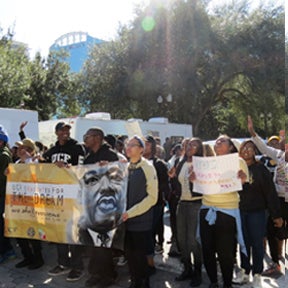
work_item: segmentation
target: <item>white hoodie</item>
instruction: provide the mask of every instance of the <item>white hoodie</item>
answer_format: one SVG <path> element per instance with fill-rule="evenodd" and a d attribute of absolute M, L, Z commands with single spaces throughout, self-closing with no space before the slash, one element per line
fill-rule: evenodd
<path fill-rule="evenodd" d="M 264 154 L 268 156 L 275 161 L 276 161 L 277 165 L 274 175 L 274 181 L 276 189 L 277 192 L 279 197 L 285 197 L 285 152 L 279 149 L 276 149 L 272 147 L 266 145 L 266 144 L 262 138 L 257 135 L 254 137 L 252 137 L 252 140 L 262 154 Z"/>

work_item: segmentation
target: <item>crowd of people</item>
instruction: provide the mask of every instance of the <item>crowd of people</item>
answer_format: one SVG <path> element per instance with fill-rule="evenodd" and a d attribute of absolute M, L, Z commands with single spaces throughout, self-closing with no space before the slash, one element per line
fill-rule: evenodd
<path fill-rule="evenodd" d="M 216 139 L 214 147 L 204 143 L 200 138 L 183 139 L 181 143 L 173 143 L 168 137 L 161 147 L 160 139 L 151 135 L 127 137 L 108 135 L 99 127 L 92 127 L 83 135 L 83 143 L 78 142 L 70 137 L 71 124 L 60 122 L 55 126 L 57 142 L 49 148 L 24 136 L 25 121 L 20 126 L 19 139 L 11 149 L 8 145 L 9 137 L 4 128 L 0 126 L 0 264 L 16 256 L 14 248 L 9 239 L 4 236 L 4 217 L 7 170 L 9 163 L 53 163 L 61 168 L 73 165 L 81 165 L 119 161 L 128 161 L 128 177 L 126 210 L 123 214 L 121 228 L 125 233 L 123 251 L 107 248 L 56 243 L 57 255 L 54 268 L 47 272 L 51 276 L 66 275 L 66 281 L 78 281 L 84 274 L 83 255 L 89 255 L 88 270 L 90 276 L 85 283 L 85 287 L 108 287 L 117 281 L 117 269 L 114 259 L 116 254 L 119 258 L 119 265 L 124 265 L 127 260 L 131 279 L 129 288 L 151 288 L 149 277 L 156 272 L 154 255 L 163 253 L 164 237 L 164 208 L 168 207 L 170 215 L 171 239 L 165 239 L 170 245 L 169 257 L 178 257 L 183 264 L 183 272 L 175 277 L 175 281 L 190 281 L 190 287 L 199 287 L 202 283 L 202 272 L 204 266 L 210 281 L 209 288 L 218 288 L 220 281 L 217 271 L 219 263 L 222 276 L 223 288 L 230 288 L 233 284 L 242 285 L 252 280 L 252 288 L 262 288 L 261 275 L 272 276 L 281 272 L 279 261 L 282 256 L 283 240 L 288 238 L 288 206 L 287 175 L 287 149 L 285 150 L 285 138 L 274 135 L 266 142 L 258 136 L 254 130 L 252 118 L 248 117 L 248 129 L 252 137 L 237 147 L 230 137 L 222 135 Z M 193 168 L 193 156 L 204 157 L 216 157 L 238 152 L 239 170 L 237 176 L 241 181 L 243 190 L 226 193 L 199 194 L 193 191 L 193 183 L 198 180 Z M 45 263 L 41 251 L 41 241 L 29 239 L 19 238 L 17 242 L 21 249 L 23 260 L 15 265 L 16 268 L 27 267 L 31 270 L 37 269 Z M 263 261 L 266 245 L 270 247 L 271 265 L 264 271 Z M 237 265 L 241 266 L 235 274 Z"/>

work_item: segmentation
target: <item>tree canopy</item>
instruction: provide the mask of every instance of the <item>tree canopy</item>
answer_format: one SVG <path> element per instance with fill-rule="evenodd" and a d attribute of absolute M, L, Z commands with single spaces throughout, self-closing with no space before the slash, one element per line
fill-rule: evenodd
<path fill-rule="evenodd" d="M 50 54 L 46 60 L 39 53 L 31 61 L 24 46 L 15 47 L 12 37 L 4 35 L 0 43 L 0 72 L 1 102 L 3 107 L 17 107 L 21 105 L 38 111 L 41 119 L 52 117 L 72 116 L 95 111 L 110 112 L 113 118 L 127 119 L 132 117 L 146 120 L 155 116 L 168 117 L 170 122 L 193 124 L 193 134 L 206 139 L 216 138 L 220 132 L 236 137 L 245 136 L 247 114 L 251 114 L 263 137 L 273 134 L 284 128 L 285 111 L 284 107 L 285 95 L 285 46 L 284 3 L 267 5 L 253 8 L 248 0 L 241 0 L 211 8 L 210 1 L 198 0 L 169 1 L 152 1 L 146 6 L 135 6 L 135 17 L 129 24 L 119 27 L 118 36 L 112 41 L 96 45 L 91 50 L 88 58 L 81 72 L 77 74 L 71 74 L 62 54 Z"/>

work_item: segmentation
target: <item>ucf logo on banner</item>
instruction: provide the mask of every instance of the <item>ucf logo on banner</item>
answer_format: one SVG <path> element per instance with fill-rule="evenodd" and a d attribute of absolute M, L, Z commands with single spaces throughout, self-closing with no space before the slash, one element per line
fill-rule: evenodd
<path fill-rule="evenodd" d="M 52 242 L 110 247 L 117 227 L 121 221 L 121 216 L 126 207 L 127 173 L 127 163 L 117 162 L 109 162 L 108 164 L 102 165 L 95 164 L 91 165 L 74 166 L 70 168 L 59 168 L 53 164 L 10 164 L 9 169 L 6 193 L 5 212 L 5 237 L 13 237 L 35 239 Z"/>

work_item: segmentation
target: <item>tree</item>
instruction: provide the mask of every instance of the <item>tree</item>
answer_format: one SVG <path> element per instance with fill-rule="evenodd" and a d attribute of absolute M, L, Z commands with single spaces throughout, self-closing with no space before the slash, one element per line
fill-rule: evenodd
<path fill-rule="evenodd" d="M 28 54 L 26 48 L 22 45 L 15 45 L 12 41 L 10 36 L 4 35 L 0 40 L 0 89 L 1 107 L 9 107 L 11 108 L 20 107 L 26 91 L 30 84 L 30 80 L 28 68 L 29 61 Z"/>
<path fill-rule="evenodd" d="M 261 7 L 256 11 L 252 11 L 248 1 L 234 1 L 231 6 L 227 5 L 213 11 L 207 9 L 208 1 L 194 0 L 162 1 L 157 7 L 152 1 L 147 7 L 137 8 L 135 19 L 128 25 L 119 30 L 119 37 L 114 41 L 94 48 L 81 75 L 82 91 L 79 95 L 89 111 L 107 111 L 122 118 L 133 117 L 147 119 L 156 115 L 167 117 L 173 122 L 192 123 L 195 135 L 211 139 L 211 134 L 220 133 L 226 128 L 226 133 L 245 133 L 247 112 L 251 112 L 256 123 L 262 123 L 263 130 L 269 126 L 274 129 L 278 129 L 281 121 L 276 119 L 264 121 L 254 115 L 260 114 L 267 115 L 267 107 L 273 110 L 273 114 L 284 115 L 280 111 L 284 95 L 283 68 L 284 59 L 283 46 L 283 7 Z M 157 105 L 158 96 L 172 95 L 173 102 Z M 211 121 L 215 121 L 215 126 L 222 128 L 210 129 Z"/>
<path fill-rule="evenodd" d="M 123 118 L 130 114 L 129 95 L 127 92 L 127 81 L 128 77 L 127 62 L 127 53 L 126 32 L 124 27 L 121 33 L 121 40 L 118 40 L 104 43 L 100 45 L 95 45 L 91 51 L 88 60 L 85 64 L 79 79 L 82 87 L 79 97 L 84 105 L 84 109 L 87 111 L 103 111 L 110 112 L 113 116 L 113 118 Z"/>
<path fill-rule="evenodd" d="M 62 61 L 61 60 L 62 54 L 57 52 L 48 55 L 47 61 L 41 57 L 40 53 L 36 54 L 34 59 L 30 63 L 29 68 L 29 72 L 31 83 L 29 87 L 26 91 L 26 96 L 24 99 L 25 107 L 39 112 L 39 120 L 47 120 L 53 115 L 57 115 L 57 108 L 68 111 L 69 103 L 64 99 L 69 93 L 70 86 L 69 75 L 69 65 Z"/>
<path fill-rule="evenodd" d="M 231 64 L 235 70 L 240 72 L 242 76 L 236 78 L 229 84 L 233 89 L 226 90 L 231 93 L 226 94 L 226 98 L 229 97 L 229 103 L 230 115 L 237 113 L 236 124 L 244 131 L 240 134 L 246 134 L 246 122 L 247 114 L 251 114 L 263 136 L 268 136 L 273 133 L 277 133 L 283 125 L 284 116 L 283 112 L 284 94 L 284 47 L 283 39 L 284 37 L 284 13 L 283 6 L 270 6 L 252 11 L 246 1 L 242 1 L 238 6 L 229 6 L 216 13 L 215 22 L 215 31 L 223 37 L 229 44 L 226 49 Z M 238 91 L 242 91 L 242 94 L 236 94 L 232 92 L 236 86 Z M 223 23 L 225 20 L 225 25 L 219 26 L 219 21 Z M 227 116 L 227 123 L 231 119 Z M 235 127 L 229 131 L 236 131 Z"/>

